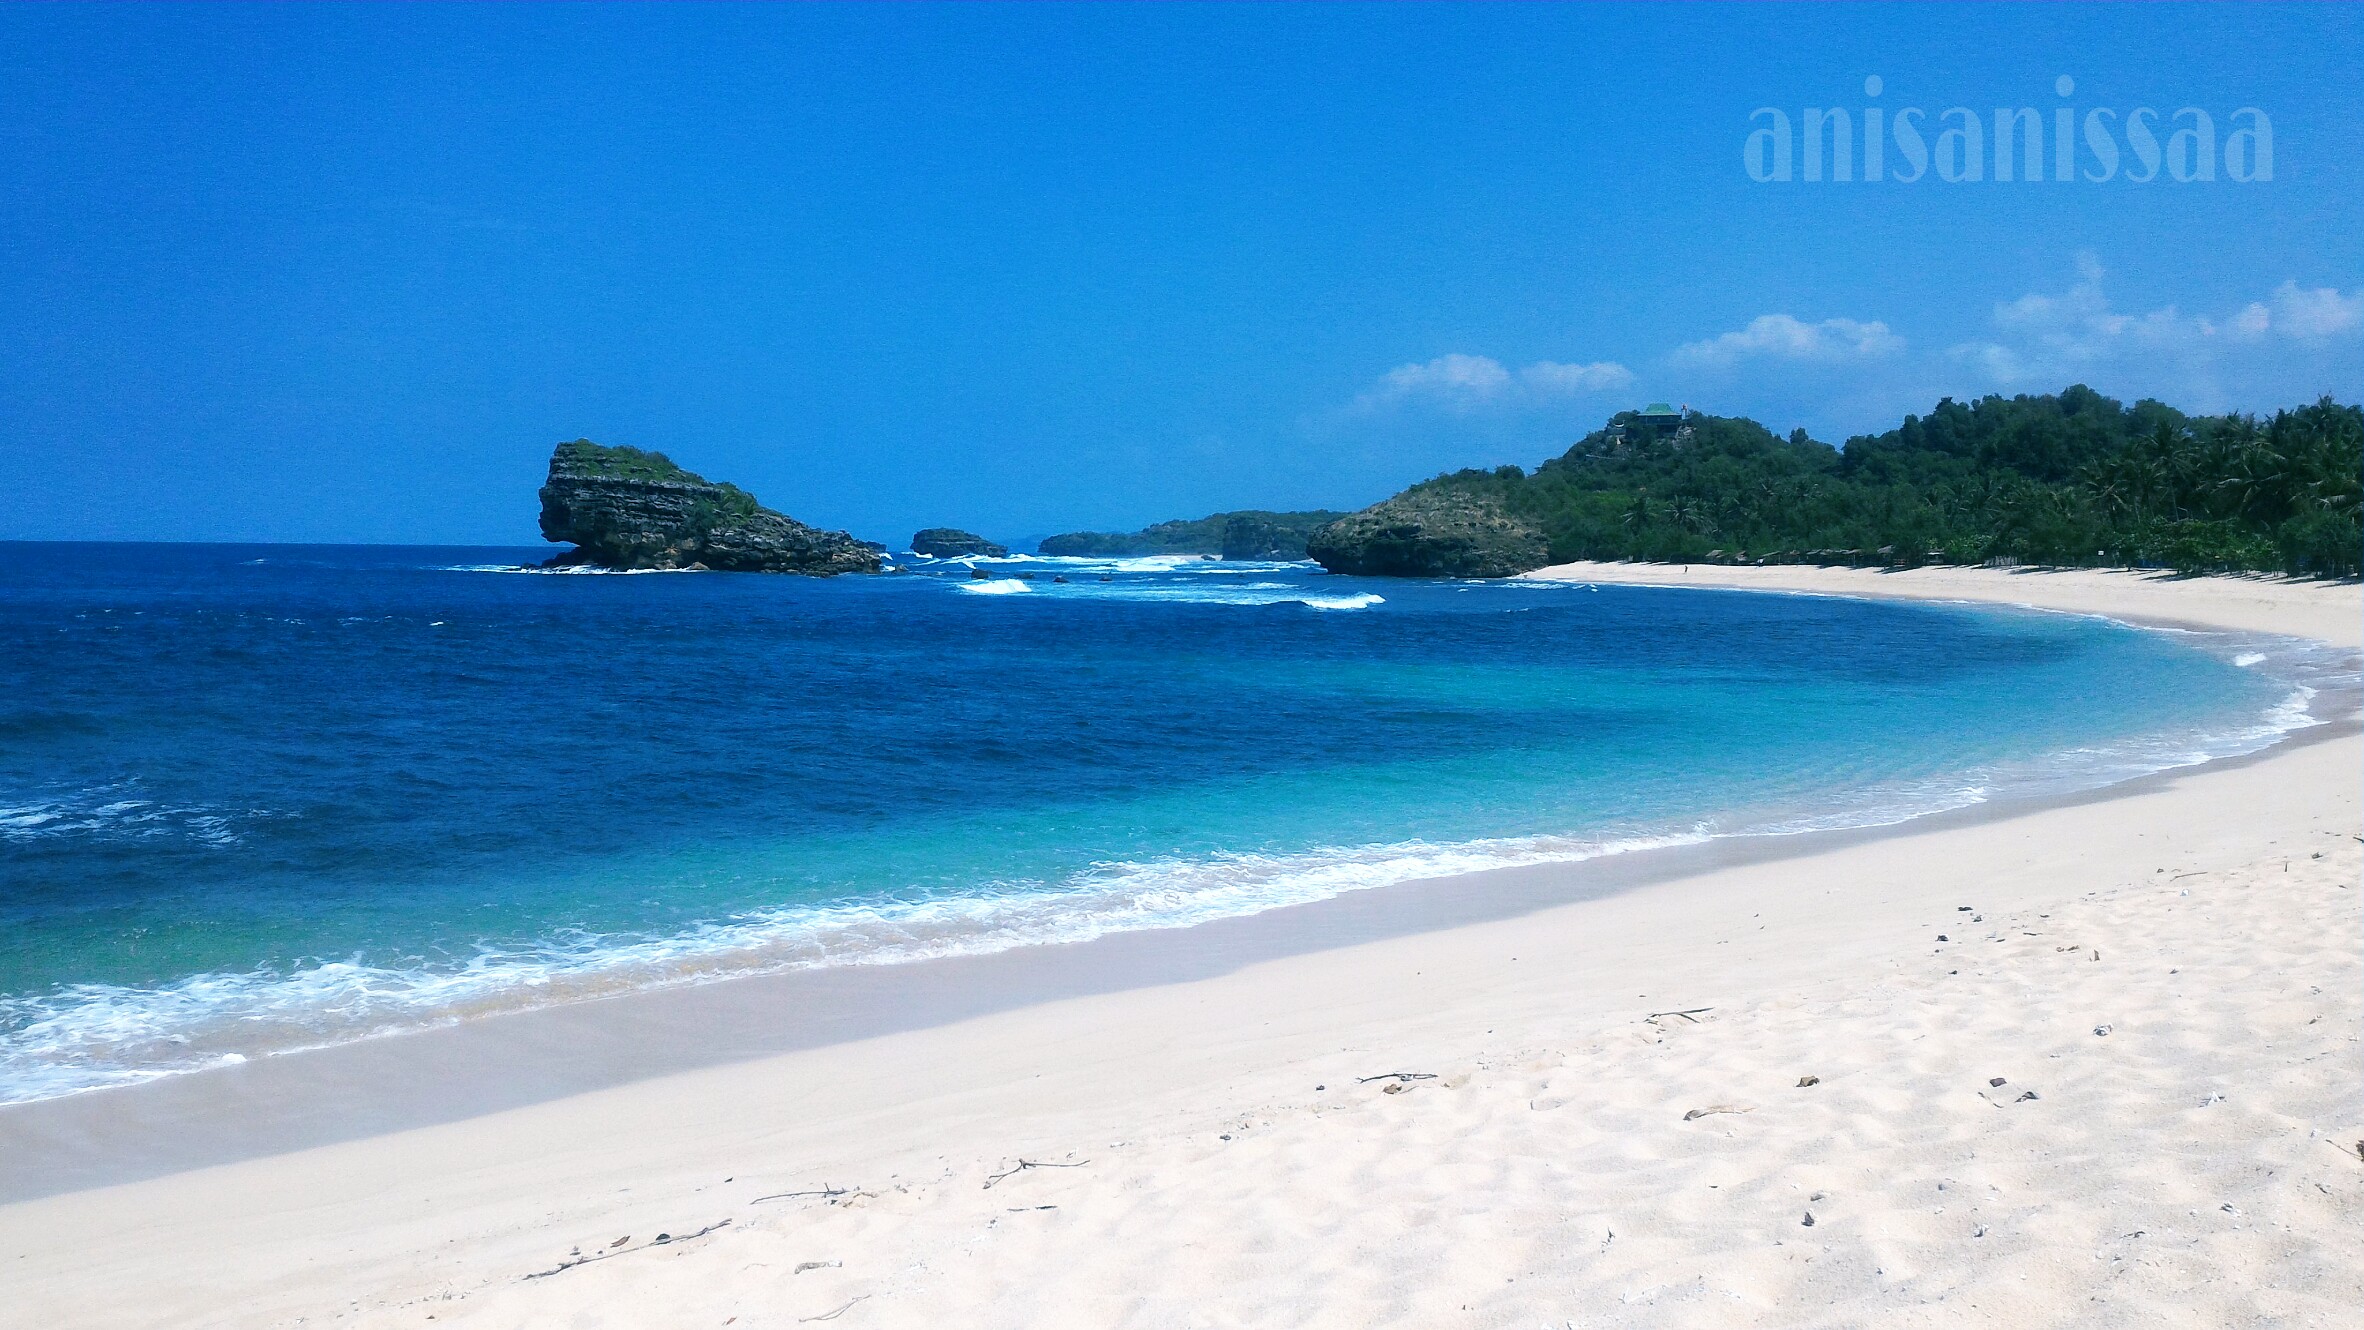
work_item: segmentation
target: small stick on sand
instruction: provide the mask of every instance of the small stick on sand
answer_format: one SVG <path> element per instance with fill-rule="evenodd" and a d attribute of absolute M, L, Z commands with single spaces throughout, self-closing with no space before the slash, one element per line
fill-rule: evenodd
<path fill-rule="evenodd" d="M 1681 1016 L 1692 1023 L 1698 1023 L 1695 1015 L 1715 1010 L 1711 1007 L 1700 1008 L 1672 1011 L 1652 1012 L 1644 1018 L 1653 1021 L 1665 1016 Z"/>
<path fill-rule="evenodd" d="M 1372 1076 L 1358 1078 L 1358 1083 L 1371 1083 L 1377 1081 L 1393 1079 L 1402 1084 L 1417 1080 L 1435 1079 L 1437 1075 L 1429 1073 L 1391 1072 Z"/>
<path fill-rule="evenodd" d="M 871 1295 L 861 1295 L 852 1299 L 847 1303 L 832 1311 L 811 1317 L 799 1318 L 799 1323 L 819 1322 L 833 1320 L 847 1311 L 854 1305 L 866 1299 Z"/>
<path fill-rule="evenodd" d="M 993 1175 L 984 1183 L 984 1189 L 989 1189 L 998 1182 L 1025 1170 L 1043 1168 L 1075 1168 L 1090 1164 L 1089 1160 L 1064 1163 L 1031 1161 L 1021 1159 L 1016 1166 L 1001 1173 Z"/>
<path fill-rule="evenodd" d="M 661 1233 L 649 1242 L 628 1250 L 611 1249 L 604 1252 L 561 1263 L 552 1269 L 528 1273 L 520 1278 L 527 1280 L 543 1279 L 588 1264 L 662 1245 L 671 1245 L 703 1237 L 731 1224 L 732 1220 L 726 1218 L 691 1233 L 676 1235 Z"/>
<path fill-rule="evenodd" d="M 754 1198 L 748 1203 L 752 1204 L 782 1199 L 810 1197 L 832 1198 L 847 1194 L 847 1190 L 824 1186 L 824 1188 L 767 1195 Z"/>

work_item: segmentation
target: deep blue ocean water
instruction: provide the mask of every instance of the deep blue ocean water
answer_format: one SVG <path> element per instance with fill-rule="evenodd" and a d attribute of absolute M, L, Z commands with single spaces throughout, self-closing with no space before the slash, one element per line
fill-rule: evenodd
<path fill-rule="evenodd" d="M 2304 718 L 2297 643 L 2140 630 L 2099 620 L 2010 610 L 1638 588 L 1351 580 L 1305 566 L 1177 560 L 987 562 L 982 582 L 957 563 L 871 578 L 524 573 L 541 550 L 0 544 L 0 1102 L 38 1098 L 503 1008 L 752 969 L 910 959 L 1204 920 L 1464 869 L 1584 857 L 1713 836 L 1883 823 L 2015 792 L 2084 787 L 2263 745 Z"/>

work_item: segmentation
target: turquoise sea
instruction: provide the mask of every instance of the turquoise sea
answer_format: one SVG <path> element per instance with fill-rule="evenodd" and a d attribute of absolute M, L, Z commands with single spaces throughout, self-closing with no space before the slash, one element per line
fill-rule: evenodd
<path fill-rule="evenodd" d="M 1884 824 L 1985 800 L 2086 788 L 2263 746 L 2308 720 L 2310 681 L 2342 667 L 2289 640 L 2146 630 L 2096 619 L 2007 609 L 1583 585 L 1350 580 L 1304 565 L 1161 559 L 928 562 L 870 579 L 531 572 L 541 549 L 16 544 L 0 555 L 0 1103 L 43 1098 L 521 1006 L 770 968 L 896 962 L 1191 923 L 1459 871 L 1615 854 L 1714 837 Z"/>

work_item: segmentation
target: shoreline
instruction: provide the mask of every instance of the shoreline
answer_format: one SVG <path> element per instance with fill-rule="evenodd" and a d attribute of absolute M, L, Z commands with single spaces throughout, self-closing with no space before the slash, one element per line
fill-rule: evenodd
<path fill-rule="evenodd" d="M 303 1043 L 283 1039 L 278 1047 L 246 1047 L 219 1053 L 212 1062 L 193 1060 L 164 1069 L 132 1069 L 123 1080 L 80 1085 L 21 1100 L 0 1102 L 0 1114 L 62 1099 L 140 1089 L 186 1076 L 255 1076 L 240 1067 L 322 1055 L 354 1044 L 422 1036 L 451 1027 L 524 1018 L 552 1008 L 630 1000 L 679 988 L 732 984 L 839 966 L 935 966 L 1007 949 L 1043 955 L 1045 948 L 1090 947 L 1102 935 L 1080 928 L 1064 936 L 1048 933 L 1022 940 L 1019 930 L 1002 930 L 975 948 L 957 945 L 933 955 L 852 956 L 820 962 L 766 960 L 761 937 L 682 956 L 672 965 L 644 963 L 630 976 L 589 966 L 559 974 L 546 988 L 538 978 L 453 1003 L 442 1010 L 359 1030 L 318 1031 Z M 1414 872 L 1375 888 L 1360 885 L 1332 888 L 1340 895 L 1424 887 L 1440 880 L 1502 872 L 1514 866 L 1583 873 L 1579 865 L 1602 858 L 1663 854 L 1701 839 L 1753 841 L 1801 833 L 1772 829 L 1761 819 L 1755 828 L 1694 832 L 1677 819 L 1651 839 L 1636 831 L 1634 839 L 1536 849 L 1533 853 L 1492 853 L 1503 841 L 1484 839 L 1425 847 L 1477 852 L 1462 857 L 1497 866 L 1392 865 L 1397 873 Z M 2150 760 L 2175 763 L 2147 772 L 2190 770 L 2240 753 L 2244 743 L 2278 744 L 2309 725 L 2348 719 L 2358 710 L 2358 690 L 2342 685 L 2319 697 L 2314 676 L 2324 672 L 2320 661 L 2304 659 L 2264 672 L 2289 682 L 2298 690 L 2257 729 L 2240 734 L 2217 733 L 2183 753 L 2147 755 Z M 2116 784 L 2132 778 L 2121 772 L 2142 769 L 2143 760 L 2126 760 L 2099 774 L 2039 776 L 2026 771 L 1971 793 L 1969 807 L 2031 808 L 2108 787 L 2085 783 L 2097 779 Z M 1817 836 L 1832 831 L 1877 835 L 1960 807 L 1933 799 L 1920 805 L 1864 805 L 1824 816 L 1811 809 L 1796 825 Z M 1527 577 L 1536 580 L 1620 582 L 1637 586 L 1685 585 L 1693 570 L 1675 565 L 1593 565 L 1541 570 Z M 815 1038 L 715 1052 L 700 1057 L 663 1059 L 655 1064 L 667 1070 L 810 1045 Z M 363 1111 L 356 1115 L 377 1130 L 446 1119 L 460 1110 L 446 1106 L 429 1116 Z M 1168 918 L 1152 922 L 1131 921 L 1115 924 L 1115 932 L 1164 932 L 1205 925 L 1211 919 Z M 2223 635 L 2222 627 L 2098 614 L 2125 627 L 2184 629 Z M 546 1096 L 574 1092 L 611 1082 L 618 1072 L 604 1078 L 561 1078 L 540 1092 Z M 0 1169 L 0 1203 L 57 1184 L 44 1182 L 29 1189 Z M 1892 582 L 1861 593 L 1817 587 L 1803 594 L 1891 598 Z M 223 1148 L 190 1152 L 181 1163 L 216 1162 L 239 1156 L 239 1150 Z M 511 1103 L 505 1096 L 463 1095 L 470 1112 Z M 123 1180 L 133 1173 L 101 1170 L 83 1175 L 92 1181 Z M 1400 846 L 1364 846 L 1360 850 L 1417 850 L 1419 841 Z M 1274 910 L 1300 908 L 1295 904 L 1217 918 L 1272 914 Z M 1072 984 L 1042 987 L 1044 996 L 1072 990 Z M 1693 589 L 1749 590 L 1722 582 Z M 2045 606 L 2014 600 L 2011 607 L 2046 611 Z M 1734 851 L 1763 857 L 1801 851 Z M 848 1039 L 895 1025 L 830 1036 Z M 2230 658 L 2231 649 L 2218 642 L 2207 649 Z M 1330 896 L 1297 900 L 1318 909 Z M 1809 581 L 1824 570 L 1808 570 L 1791 578 Z M 1307 851 L 1302 857 L 1316 861 L 1331 850 Z M 2248 666 L 2263 657 L 2243 656 L 2232 663 Z M 1573 836 L 1540 835 L 1539 841 L 1572 840 Z M 1458 920 L 1432 918 L 1425 926 L 1441 926 Z M 301 1138 L 313 1144 L 328 1138 L 308 1133 Z M 1959 595 L 1932 598 L 1967 605 Z M 2260 642 L 2260 651 L 2279 652 L 2276 646 Z M 1297 943 L 1291 950 L 1305 950 L 1319 943 Z M 174 1167 L 171 1161 L 158 1161 L 156 1168 Z"/>
<path fill-rule="evenodd" d="M 0 1160 L 34 1161 L 0 1170 L 0 1205 L 447 1123 L 686 1072 L 893 1035 L 1049 1002 L 1214 978 L 1252 965 L 1370 942 L 1512 919 L 1713 871 L 1777 863 L 1902 836 L 2006 822 L 2031 813 L 2099 804 L 2212 771 L 2239 769 L 2280 751 L 2358 734 L 2361 694 L 2348 690 L 2311 698 L 2309 721 L 2256 748 L 2088 787 L 2020 792 L 1867 824 L 1798 831 L 1743 831 L 1595 855 L 1397 881 L 1241 915 L 915 960 L 723 973 L 466 1016 L 0 1107 Z M 1528 574 L 1536 579 L 1679 587 L 1690 570 L 1661 565 L 1578 564 Z M 1695 585 L 1700 589 L 1883 596 L 1816 586 L 1815 570 L 1782 569 L 1792 586 Z M 2227 631 L 2226 625 L 2103 614 L 2135 626 Z M 2013 600 L 2013 606 L 2073 613 L 2100 613 Z M 1963 602 L 1950 588 L 1924 599 Z"/>
<path fill-rule="evenodd" d="M 2355 649 L 2364 643 L 2364 583 L 2296 579 L 2268 574 L 2186 576 L 2167 572 L 2035 568 L 1993 569 L 1940 565 L 1908 569 L 1827 567 L 1812 565 L 1734 566 L 1585 561 L 1551 566 L 1520 575 L 1525 580 L 1752 591 L 1865 598 L 1992 603 L 2110 618 L 2151 627 L 2277 633 Z"/>
<path fill-rule="evenodd" d="M 2352 704 L 2337 718 L 2287 732 L 2264 748 L 2084 789 L 1983 801 L 1879 824 L 1787 833 L 1734 833 L 1699 842 L 1397 882 L 1246 915 L 918 961 L 747 973 L 503 1012 L 0 1108 L 0 1158 L 35 1161 L 0 1173 L 0 1206 L 430 1127 L 697 1071 L 921 1031 L 1049 1003 L 1222 978 L 1260 964 L 1442 931 L 1498 924 L 1710 873 L 1776 865 L 1903 837 L 1988 827 L 2039 813 L 2094 807 L 2219 771 L 2243 770 L 2289 751 L 2364 735 Z M 797 1012 L 794 1024 L 775 1023 L 781 1010 Z"/>
<path fill-rule="evenodd" d="M 748 978 L 576 1004 L 0 1110 L 0 1151 L 71 1185 L 74 1155 L 123 1163 L 126 1142 L 162 1138 L 186 1153 L 202 1127 L 245 1139 L 198 1172 L 140 1174 L 146 1180 L 0 1205 L 0 1250 L 62 1325 L 106 1302 L 102 1278 L 176 1286 L 236 1243 L 239 1322 L 342 1303 L 355 1290 L 392 1304 L 425 1286 L 403 1267 L 430 1212 L 405 1199 L 392 1220 L 337 1199 L 335 1179 L 362 1175 L 392 1190 L 463 1192 L 470 1251 L 432 1281 L 449 1290 L 514 1297 L 516 1266 L 551 1213 L 626 1215 L 638 1201 L 600 1203 L 620 1180 L 641 1193 L 728 1171 L 743 1242 L 759 1231 L 738 1186 L 770 1157 L 777 1181 L 815 1161 L 905 1165 L 982 1156 L 1005 1146 L 1139 1137 L 1138 1127 L 1174 1116 L 1208 1118 L 1207 1100 L 1270 1105 L 1279 1083 L 1339 1079 L 1340 1037 L 1382 1061 L 1396 1044 L 1463 1063 L 1503 1025 L 1514 1045 L 1579 1015 L 1628 1028 L 1666 980 L 1705 990 L 1801 982 L 1800 959 L 1844 973 L 1892 963 L 1901 938 L 1938 915 L 1927 891 L 1983 882 L 1981 911 L 2051 902 L 2060 882 L 2117 878 L 2148 839 L 2158 874 L 2237 872 L 2268 845 L 2355 823 L 2356 725 L 2351 717 L 2298 731 L 2263 751 L 2052 800 L 1974 806 L 1877 828 L 1729 841 L 1385 887 L 1216 923 L 947 961 Z M 2158 622 L 2156 604 L 2182 604 L 2181 622 L 2357 644 L 2355 587 L 2186 578 L 2096 609 L 2111 574 L 1989 574 L 1988 599 Z M 599 1074 L 502 1101 L 453 1096 L 454 1080 L 518 1086 L 517 1068 L 536 1053 Z M 146 1259 L 108 1228 L 127 1208 L 157 1215 L 180 1277 L 125 1274 Z M 1756 588 L 1852 595 L 1870 577 L 1797 579 L 1841 570 L 1715 569 L 1699 573 L 1780 574 L 1809 585 L 1754 578 Z M 718 1032 L 735 1052 L 628 1067 L 633 1047 L 684 1054 L 681 1031 Z M 296 1272 L 323 1243 L 370 1251 L 370 1276 Z M 1630 565 L 1583 565 L 1536 574 L 1598 582 L 1658 576 Z M 817 1008 L 837 1032 L 783 1045 L 778 1012 L 792 1006 L 810 1031 Z M 1970 599 L 1957 578 L 1897 584 L 1937 599 Z M 1774 889 L 1824 880 L 1836 904 Z M 767 1102 L 799 1105 L 792 1126 L 751 1110 Z M 879 996 L 926 968 L 899 1009 Z M 322 1234 L 288 1222 L 290 1214 L 330 1215 Z M 222 1216 L 221 1194 L 257 1198 Z M 2330 849 L 2346 872 L 2354 841 Z M 771 984 L 810 975 L 836 984 Z"/>

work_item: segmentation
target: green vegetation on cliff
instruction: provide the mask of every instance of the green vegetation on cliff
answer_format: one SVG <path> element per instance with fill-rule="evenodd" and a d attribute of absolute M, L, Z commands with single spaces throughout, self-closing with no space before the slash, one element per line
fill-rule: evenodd
<path fill-rule="evenodd" d="M 1354 575 L 1391 576 L 1507 577 L 1549 563 L 1547 542 L 1532 523 L 1510 513 L 1496 496 L 1460 486 L 1421 486 L 1320 528 L 1309 537 L 1308 553 L 1330 571 Z"/>
<path fill-rule="evenodd" d="M 717 493 L 705 499 L 704 516 L 709 523 L 750 517 L 761 507 L 753 494 L 727 482 L 713 482 L 674 463 L 666 454 L 625 445 L 601 446 L 585 438 L 557 445 L 552 458 L 551 473 L 582 479 L 610 479 L 706 487 Z"/>
<path fill-rule="evenodd" d="M 1693 414 L 1670 421 L 1625 412 L 1530 474 L 1513 467 L 1445 475 L 1408 490 L 1450 490 L 1495 505 L 1543 533 L 1551 559 L 1917 564 L 1927 562 L 2163 567 L 2186 571 L 2268 570 L 2319 576 L 2355 576 L 2364 557 L 2358 499 L 2364 484 L 2364 410 L 2327 399 L 2271 416 L 2190 416 L 2148 399 L 2128 407 L 2080 385 L 2058 394 L 1945 402 L 1885 433 L 1854 437 L 1838 450 L 1796 431 L 1785 440 L 1752 420 Z"/>
<path fill-rule="evenodd" d="M 585 439 L 557 444 L 552 457 L 551 470 L 577 476 L 708 485 L 704 478 L 679 466 L 665 454 L 626 445 L 602 446 Z"/>
<path fill-rule="evenodd" d="M 1040 541 L 1038 552 L 1045 555 L 1099 557 L 1133 557 L 1164 554 L 1205 554 L 1231 559 L 1305 559 L 1308 534 L 1343 515 L 1332 511 L 1279 512 L 1246 510 L 1215 514 L 1201 519 L 1168 521 L 1131 533 L 1077 532 L 1051 536 Z"/>

